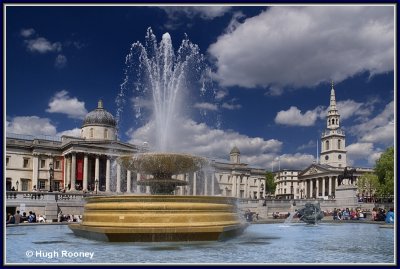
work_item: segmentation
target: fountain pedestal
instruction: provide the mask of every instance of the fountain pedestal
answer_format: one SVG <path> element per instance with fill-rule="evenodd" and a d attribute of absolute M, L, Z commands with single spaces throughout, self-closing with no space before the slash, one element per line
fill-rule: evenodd
<path fill-rule="evenodd" d="M 340 208 L 351 207 L 356 207 L 358 206 L 357 193 L 357 187 L 352 185 L 341 185 L 336 188 L 335 195 L 336 207 Z"/>
<path fill-rule="evenodd" d="M 128 196 L 109 196 L 87 198 L 82 224 L 69 224 L 70 228 L 76 235 L 96 240 L 118 242 L 193 241 L 201 241 L 222 240 L 240 234 L 246 226 L 240 222 L 237 212 L 236 199 L 228 197 L 190 196 L 152 195 L 146 196 L 130 195 Z"/>

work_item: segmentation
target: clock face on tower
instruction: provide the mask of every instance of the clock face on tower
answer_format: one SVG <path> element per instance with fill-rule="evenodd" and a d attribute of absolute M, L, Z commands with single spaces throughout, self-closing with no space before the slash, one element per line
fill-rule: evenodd
<path fill-rule="evenodd" d="M 329 156 L 327 154 L 325 157 L 325 160 L 328 160 L 329 158 Z"/>
<path fill-rule="evenodd" d="M 343 157 L 339 154 L 338 157 L 339 160 Z"/>

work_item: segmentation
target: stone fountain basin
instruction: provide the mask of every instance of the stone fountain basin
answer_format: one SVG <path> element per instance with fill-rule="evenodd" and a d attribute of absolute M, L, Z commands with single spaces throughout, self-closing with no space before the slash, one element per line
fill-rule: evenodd
<path fill-rule="evenodd" d="M 117 161 L 120 165 L 128 170 L 146 174 L 150 174 L 156 177 L 161 178 L 169 178 L 171 175 L 187 173 L 196 171 L 200 169 L 209 162 L 204 158 L 180 153 L 142 153 L 140 154 L 122 156 L 117 159 Z"/>
<path fill-rule="evenodd" d="M 241 221 L 237 213 L 237 199 L 229 197 L 195 196 L 180 196 L 158 195 L 147 196 L 135 195 L 119 195 L 87 198 L 82 223 L 68 225 L 76 235 L 96 240 L 116 242 L 146 242 L 169 241 L 210 241 L 226 239 L 241 233 L 246 227 Z"/>

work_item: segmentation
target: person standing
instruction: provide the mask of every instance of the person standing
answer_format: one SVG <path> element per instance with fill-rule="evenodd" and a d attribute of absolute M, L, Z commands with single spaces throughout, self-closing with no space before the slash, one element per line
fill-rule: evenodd
<path fill-rule="evenodd" d="M 14 216 L 15 224 L 19 224 L 21 221 L 21 215 L 19 210 L 17 210 L 15 215 Z"/>

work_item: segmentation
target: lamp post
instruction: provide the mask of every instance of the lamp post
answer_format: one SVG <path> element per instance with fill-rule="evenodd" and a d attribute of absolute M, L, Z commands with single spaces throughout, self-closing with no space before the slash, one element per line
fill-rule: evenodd
<path fill-rule="evenodd" d="M 97 195 L 98 186 L 99 180 L 97 179 L 95 179 L 95 192 Z"/>
<path fill-rule="evenodd" d="M 16 186 L 16 191 L 20 190 L 18 189 L 19 183 L 19 182 L 17 179 Z"/>
<path fill-rule="evenodd" d="M 293 188 L 294 190 L 293 184 L 293 182 L 290 188 L 291 190 L 291 195 L 292 199 L 294 199 Z"/>
<path fill-rule="evenodd" d="M 54 172 L 53 165 L 51 162 L 49 165 L 50 169 L 49 167 L 49 192 L 53 192 L 52 187 L 52 180 L 54 177 Z"/>

